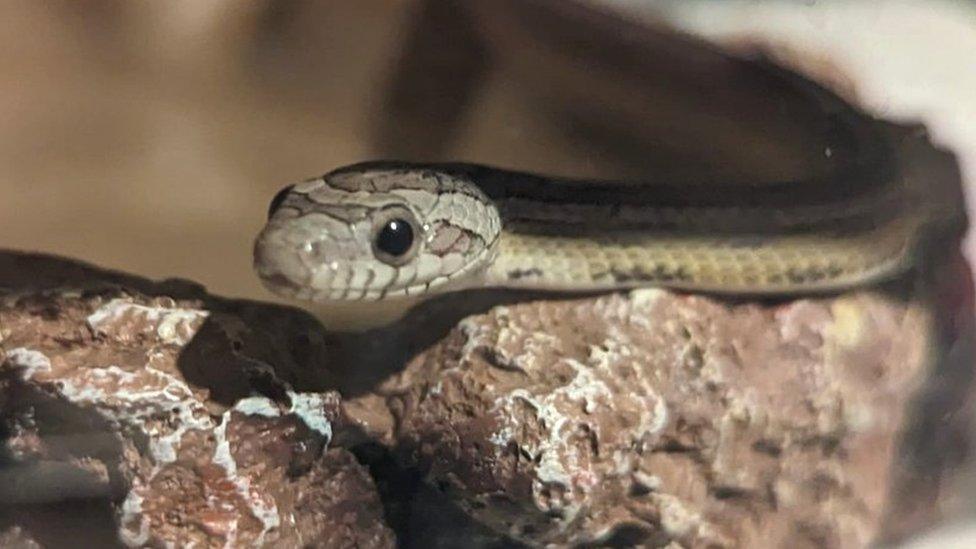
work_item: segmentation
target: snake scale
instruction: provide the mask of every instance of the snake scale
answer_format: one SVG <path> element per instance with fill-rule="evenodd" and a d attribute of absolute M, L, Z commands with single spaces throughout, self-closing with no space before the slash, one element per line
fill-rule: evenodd
<path fill-rule="evenodd" d="M 810 179 L 733 184 L 715 181 L 595 180 L 537 175 L 473 164 L 372 161 L 339 168 L 323 176 L 285 187 L 272 200 L 267 222 L 254 243 L 254 268 L 264 285 L 274 293 L 327 315 L 341 309 L 367 315 L 368 303 L 414 303 L 449 291 L 491 287 L 562 291 L 597 291 L 644 287 L 659 287 L 737 296 L 780 296 L 844 290 L 895 277 L 918 263 L 923 244 L 954 223 L 960 209 L 926 187 L 925 178 L 906 170 L 898 151 L 904 132 L 888 132 L 891 126 L 860 113 L 826 90 L 808 82 L 808 97 L 823 110 L 833 169 Z"/>
<path fill-rule="evenodd" d="M 836 119 L 848 159 L 827 177 L 777 183 L 726 185 L 648 181 L 595 181 L 550 177 L 468 164 L 427 164 L 383 161 L 355 164 L 282 189 L 272 202 L 267 223 L 255 241 L 254 268 L 267 288 L 290 299 L 328 307 L 345 302 L 420 300 L 439 293 L 482 286 L 576 291 L 605 290 L 650 286 L 735 295 L 775 295 L 842 290 L 895 276 L 912 266 L 934 211 L 901 173 L 887 141 L 867 124 L 842 115 Z"/>

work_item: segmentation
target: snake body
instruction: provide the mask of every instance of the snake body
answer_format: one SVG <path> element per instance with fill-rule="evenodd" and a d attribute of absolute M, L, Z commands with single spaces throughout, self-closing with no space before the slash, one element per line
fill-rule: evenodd
<path fill-rule="evenodd" d="M 920 194 L 902 176 L 884 139 L 851 141 L 857 148 L 832 176 L 792 182 L 716 186 L 647 181 L 593 181 L 550 177 L 466 164 L 426 164 L 395 162 L 369 162 L 349 166 L 286 188 L 275 198 L 268 222 L 255 242 L 255 268 L 265 285 L 274 292 L 298 301 L 329 305 L 352 301 L 387 301 L 405 298 L 422 299 L 443 292 L 476 287 L 501 287 L 588 291 L 654 286 L 739 295 L 771 295 L 840 290 L 894 276 L 913 264 L 918 243 L 931 219 Z"/>

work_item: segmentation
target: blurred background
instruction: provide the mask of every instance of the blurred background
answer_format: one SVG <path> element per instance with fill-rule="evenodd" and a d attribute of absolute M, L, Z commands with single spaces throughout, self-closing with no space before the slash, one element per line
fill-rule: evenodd
<path fill-rule="evenodd" d="M 405 6 L 392 1 L 322 2 L 314 18 L 290 18 L 263 2 L 32 2 L 5 2 L 0 19 L 0 211 L 0 242 L 5 247 L 57 253 L 152 277 L 182 277 L 200 281 L 216 292 L 234 295 L 263 295 L 250 271 L 250 242 L 264 221 L 268 201 L 279 186 L 364 157 L 368 152 L 364 134 L 377 83 L 390 65 Z"/>
<path fill-rule="evenodd" d="M 835 83 L 836 89 L 870 105 L 884 89 L 883 111 L 899 115 L 900 102 L 870 75 L 884 57 L 885 36 L 972 38 L 972 9 L 948 3 L 944 14 L 919 19 L 905 3 L 876 3 L 868 18 L 849 11 L 853 3 L 765 2 L 599 2 L 643 24 L 603 32 L 625 38 L 615 46 L 580 40 L 594 34 L 559 35 L 545 10 L 552 3 L 471 2 L 464 10 L 451 1 L 421 3 L 401 0 L 247 2 L 180 0 L 165 2 L 17 0 L 2 3 L 0 29 L 0 247 L 55 253 L 150 277 L 179 277 L 195 280 L 222 295 L 269 298 L 250 271 L 251 240 L 264 221 L 268 201 L 279 187 L 346 164 L 372 158 L 455 159 L 580 176 L 706 177 L 715 181 L 783 178 L 827 167 L 816 112 L 784 90 L 710 52 L 689 52 L 683 32 L 707 35 L 731 48 L 751 53 L 767 51 L 769 39 L 750 25 L 791 31 L 775 54 Z M 948 106 L 955 127 L 976 127 L 959 114 L 962 92 L 935 92 Z M 924 48 L 902 55 L 917 66 L 940 66 Z M 950 85 L 965 87 L 973 79 L 949 65 Z M 889 71 L 912 81 L 899 64 L 886 61 Z M 943 83 L 931 82 L 914 89 L 931 92 Z M 633 44 L 660 55 L 634 55 Z M 704 16 L 702 10 L 726 10 L 722 17 Z M 555 15 L 580 23 L 571 10 Z M 766 19 L 749 13 L 762 5 Z"/>

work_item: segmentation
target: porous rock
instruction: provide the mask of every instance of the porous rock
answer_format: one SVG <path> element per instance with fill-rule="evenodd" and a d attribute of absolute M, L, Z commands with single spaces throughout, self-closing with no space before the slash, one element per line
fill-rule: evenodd
<path fill-rule="evenodd" d="M 895 456 L 912 400 L 930 365 L 931 318 L 923 306 L 871 292 L 769 305 L 736 304 L 654 290 L 598 298 L 524 303 L 470 317 L 379 389 L 396 420 L 395 444 L 402 460 L 420 468 L 425 478 L 485 524 L 530 544 L 610 544 L 689 547 L 862 546 L 877 538 L 897 475 Z"/>
<path fill-rule="evenodd" d="M 334 423 L 339 420 L 339 395 L 333 391 L 303 392 L 294 390 L 266 363 L 247 354 L 252 328 L 235 316 L 209 310 L 202 301 L 146 296 L 133 291 L 46 290 L 7 293 L 0 303 L 3 361 L 0 395 L 5 429 L 2 498 L 7 505 L 29 505 L 106 497 L 113 505 L 117 541 L 129 546 L 238 546 L 273 545 L 392 547 L 393 535 L 383 522 L 381 505 L 371 477 L 347 450 L 332 445 Z M 18 528 L 5 534 L 29 540 L 33 539 Z M 43 539 L 45 526 L 37 525 L 34 538 Z"/>

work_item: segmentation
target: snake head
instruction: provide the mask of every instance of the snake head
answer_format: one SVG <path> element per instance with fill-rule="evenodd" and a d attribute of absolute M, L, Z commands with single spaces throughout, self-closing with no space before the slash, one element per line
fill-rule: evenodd
<path fill-rule="evenodd" d="M 271 202 L 268 221 L 254 243 L 254 267 L 266 288 L 288 298 L 317 302 L 394 299 L 426 294 L 446 289 L 473 285 L 490 262 L 501 227 L 498 211 L 477 187 L 461 175 L 399 164 L 386 166 L 373 164 L 352 166 L 282 189 Z"/>

